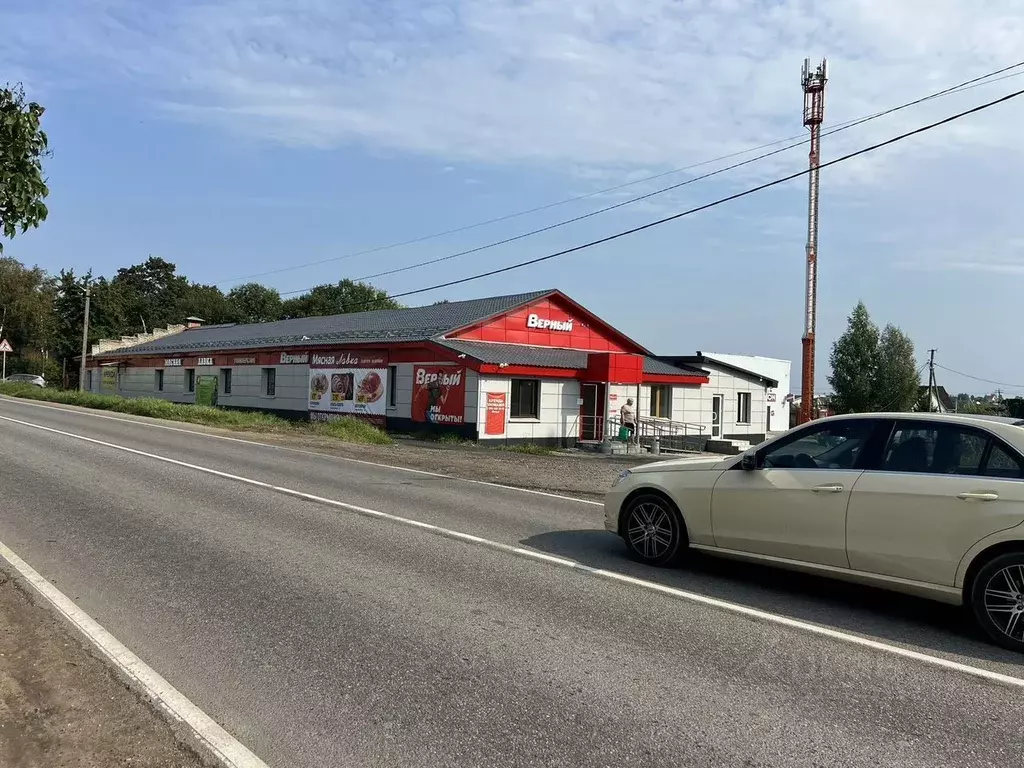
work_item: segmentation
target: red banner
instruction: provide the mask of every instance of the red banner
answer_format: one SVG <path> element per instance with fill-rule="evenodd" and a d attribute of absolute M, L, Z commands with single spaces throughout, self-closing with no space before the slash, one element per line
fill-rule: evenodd
<path fill-rule="evenodd" d="M 498 393 L 487 392 L 486 395 L 486 411 L 485 434 L 490 435 L 501 435 L 505 433 L 506 410 L 506 395 L 504 392 Z"/>
<path fill-rule="evenodd" d="M 465 387 L 466 369 L 461 367 L 441 366 L 417 366 L 413 369 L 413 392 L 411 417 L 413 421 L 430 423 L 440 425 L 460 425 L 465 423 Z"/>

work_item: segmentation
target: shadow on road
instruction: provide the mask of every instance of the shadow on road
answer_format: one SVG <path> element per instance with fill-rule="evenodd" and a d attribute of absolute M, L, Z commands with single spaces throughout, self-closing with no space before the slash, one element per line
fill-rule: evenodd
<path fill-rule="evenodd" d="M 663 569 L 643 565 L 630 560 L 625 546 L 617 536 L 602 530 L 565 530 L 540 534 L 521 540 L 522 545 L 547 553 L 569 558 L 590 566 L 766 611 L 897 644 L 950 656 L 983 660 L 1015 668 L 1000 670 L 1008 674 L 1020 674 L 1024 667 L 1024 657 L 990 644 L 977 632 L 964 609 L 886 591 L 788 571 L 711 557 L 695 552 L 683 568 Z"/>

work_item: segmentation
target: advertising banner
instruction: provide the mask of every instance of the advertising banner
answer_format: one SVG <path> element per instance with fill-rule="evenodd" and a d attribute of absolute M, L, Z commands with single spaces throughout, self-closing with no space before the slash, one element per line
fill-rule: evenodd
<path fill-rule="evenodd" d="M 219 377 L 215 375 L 202 375 L 197 378 L 195 403 L 198 405 L 217 406 L 218 402 Z"/>
<path fill-rule="evenodd" d="M 309 412 L 311 420 L 328 420 L 345 416 L 364 418 L 380 426 L 384 425 L 386 417 L 387 367 L 387 357 L 385 352 L 362 352 L 342 351 L 338 352 L 312 352 L 309 357 Z"/>
<path fill-rule="evenodd" d="M 101 369 L 100 391 L 105 394 L 113 394 L 117 392 L 118 374 L 117 366 L 106 366 Z"/>
<path fill-rule="evenodd" d="M 501 435 L 505 433 L 506 413 L 506 393 L 502 392 L 498 393 L 488 392 L 486 395 L 486 411 L 485 434 L 490 435 Z"/>
<path fill-rule="evenodd" d="M 446 366 L 424 366 L 416 365 L 413 370 L 413 392 L 411 416 L 413 421 L 430 423 L 438 425 L 461 425 L 465 423 L 465 368 Z"/>

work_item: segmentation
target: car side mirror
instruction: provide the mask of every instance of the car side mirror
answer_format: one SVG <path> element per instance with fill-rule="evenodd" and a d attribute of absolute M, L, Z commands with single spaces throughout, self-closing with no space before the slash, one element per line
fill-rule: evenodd
<path fill-rule="evenodd" d="M 740 461 L 740 468 L 746 471 L 752 471 L 757 469 L 757 455 L 755 451 L 750 451 L 742 454 Z"/>

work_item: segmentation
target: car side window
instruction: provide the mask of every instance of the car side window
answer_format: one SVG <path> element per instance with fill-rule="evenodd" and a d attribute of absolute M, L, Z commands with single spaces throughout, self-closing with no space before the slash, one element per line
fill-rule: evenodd
<path fill-rule="evenodd" d="M 1014 452 L 998 443 L 993 443 L 981 474 L 987 477 L 1010 479 L 1024 479 L 1024 461 Z"/>
<path fill-rule="evenodd" d="M 880 470 L 891 472 L 966 475 L 975 475 L 979 473 L 989 438 L 983 433 L 954 424 L 945 424 L 916 421 L 906 421 L 897 423 L 883 454 Z"/>
<path fill-rule="evenodd" d="M 877 424 L 873 419 L 851 419 L 844 421 L 828 422 L 813 426 L 767 448 L 760 458 L 763 468 L 808 469 L 854 469 L 862 450 L 869 440 Z"/>

